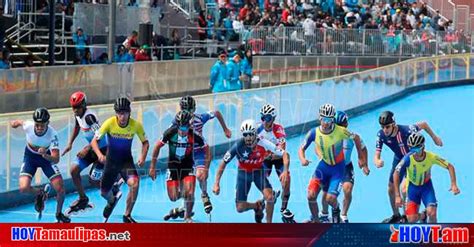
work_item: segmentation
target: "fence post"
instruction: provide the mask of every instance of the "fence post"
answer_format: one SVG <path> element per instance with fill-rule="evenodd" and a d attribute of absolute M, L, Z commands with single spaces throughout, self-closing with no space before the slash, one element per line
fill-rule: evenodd
<path fill-rule="evenodd" d="M 21 16 L 20 18 L 21 12 L 18 12 L 17 19 L 17 43 L 20 43 L 20 31 L 22 30 L 20 30 Z"/>
<path fill-rule="evenodd" d="M 326 54 L 327 52 L 327 42 L 326 44 L 327 38 L 327 29 L 324 29 L 323 34 L 323 45 L 324 43 L 323 48 L 324 46 L 323 51 L 323 53 Z"/>
<path fill-rule="evenodd" d="M 65 44 L 66 43 L 64 38 L 65 30 L 65 12 L 62 12 L 62 37 L 61 44 Z M 67 59 L 68 58 L 65 58 L 65 62 Z"/>
<path fill-rule="evenodd" d="M 364 57 L 365 53 L 366 39 L 366 29 L 363 29 L 362 45 L 362 54 Z"/>
<path fill-rule="evenodd" d="M 160 57 L 160 61 L 163 61 L 163 52 L 164 54 L 163 44 L 161 44 L 160 50 L 161 48 Z"/>
<path fill-rule="evenodd" d="M 286 42 L 287 32 L 287 28 L 284 28 L 283 31 L 283 38 L 282 47 L 283 45 L 282 50 L 282 54 L 285 55 L 286 53 Z"/>

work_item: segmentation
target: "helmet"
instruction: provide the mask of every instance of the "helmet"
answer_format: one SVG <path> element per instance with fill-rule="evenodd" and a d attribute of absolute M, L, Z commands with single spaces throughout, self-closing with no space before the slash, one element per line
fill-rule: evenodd
<path fill-rule="evenodd" d="M 248 120 L 244 120 L 241 125 L 240 130 L 243 133 L 241 134 L 251 133 L 256 134 L 256 126 L 255 121 L 251 119 L 246 119 Z"/>
<path fill-rule="evenodd" d="M 346 113 L 342 111 L 337 111 L 335 117 L 335 123 L 338 125 L 346 125 L 348 121 L 348 117 Z"/>
<path fill-rule="evenodd" d="M 131 112 L 131 106 L 130 108 L 131 103 L 129 99 L 125 97 L 121 97 L 117 98 L 115 103 L 114 105 L 114 109 L 116 112 L 123 111 L 127 112 Z"/>
<path fill-rule="evenodd" d="M 180 110 L 175 117 L 175 121 L 178 126 L 189 126 L 191 125 L 191 121 L 193 117 L 193 115 L 191 112 L 184 110 Z"/>
<path fill-rule="evenodd" d="M 180 101 L 180 106 L 181 110 L 186 110 L 191 112 L 192 113 L 195 111 L 196 107 L 196 103 L 193 97 L 188 95 L 183 97 L 182 97 Z"/>
<path fill-rule="evenodd" d="M 334 106 L 331 104 L 325 104 L 321 106 L 319 110 L 319 115 L 322 117 L 334 118 L 335 114 L 336 111 Z"/>
<path fill-rule="evenodd" d="M 261 108 L 260 112 L 261 116 L 262 117 L 266 115 L 271 115 L 274 119 L 276 116 L 276 110 L 274 106 L 270 104 L 266 104 Z"/>
<path fill-rule="evenodd" d="M 74 93 L 73 93 L 70 98 L 69 102 L 70 102 L 71 107 L 80 107 L 78 106 L 85 107 L 86 105 L 86 97 L 85 93 L 81 92 L 82 91 L 78 91 Z"/>
<path fill-rule="evenodd" d="M 393 112 L 389 111 L 385 111 L 381 113 L 379 117 L 379 122 L 382 126 L 390 124 L 395 122 L 394 116 Z"/>
<path fill-rule="evenodd" d="M 408 138 L 408 146 L 411 147 L 420 147 L 424 145 L 425 141 L 425 139 L 423 135 L 419 132 L 415 132 L 411 134 L 410 134 Z"/>
<path fill-rule="evenodd" d="M 50 115 L 47 109 L 43 107 L 36 109 L 33 114 L 33 118 L 34 122 L 41 123 L 45 123 L 49 121 L 50 117 Z"/>

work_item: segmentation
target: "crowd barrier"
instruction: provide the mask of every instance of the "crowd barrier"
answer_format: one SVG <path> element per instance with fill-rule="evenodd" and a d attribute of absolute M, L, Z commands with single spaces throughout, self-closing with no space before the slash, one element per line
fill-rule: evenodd
<path fill-rule="evenodd" d="M 213 110 L 220 110 L 227 124 L 234 134 L 231 140 L 226 139 L 217 121 L 212 121 L 204 130 L 204 136 L 213 149 L 216 156 L 228 147 L 230 142 L 236 140 L 239 136 L 239 126 L 242 120 L 249 118 L 257 118 L 261 106 L 266 103 L 274 104 L 283 114 L 279 114 L 278 122 L 293 130 L 295 135 L 309 128 L 314 126 L 317 115 L 315 111 L 322 103 L 331 102 L 339 109 L 344 110 L 356 109 L 367 105 L 372 106 L 377 102 L 412 89 L 417 86 L 435 86 L 440 82 L 465 80 L 474 79 L 474 54 L 440 57 L 422 58 L 405 61 L 400 63 L 366 71 L 342 76 L 308 82 L 234 92 L 196 96 L 198 112 Z M 18 189 L 18 177 L 25 145 L 25 138 L 22 130 L 9 128 L 8 122 L 14 119 L 31 119 L 31 112 L 17 113 L 0 115 L 0 184 L 0 192 L 6 192 Z M 179 107 L 176 98 L 170 99 L 134 102 L 132 116 L 142 122 L 152 146 L 170 124 Z M 67 143 L 74 121 L 71 109 L 59 109 L 51 111 L 51 124 L 58 131 L 60 147 L 64 148 Z M 82 138 L 78 138 L 72 151 L 62 158 L 58 166 L 64 177 L 69 178 L 69 167 L 75 156 L 82 146 L 86 144 Z M 99 119 L 103 121 L 114 114 L 112 105 L 100 105 L 90 107 L 98 112 Z M 41 184 L 46 182 L 45 177 L 39 171 L 32 184 Z M 133 154 L 137 155 L 141 147 L 136 139 L 133 148 Z M 163 157 L 167 155 L 167 147 L 161 152 Z M 13 100 L 8 104 L 16 104 Z M 88 97 L 93 100 L 94 95 Z M 165 163 L 160 162 L 162 168 Z M 49 97 L 58 97 L 53 94 Z"/>

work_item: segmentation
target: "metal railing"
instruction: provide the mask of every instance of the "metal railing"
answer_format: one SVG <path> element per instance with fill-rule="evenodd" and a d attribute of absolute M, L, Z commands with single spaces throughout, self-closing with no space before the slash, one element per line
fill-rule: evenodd
<path fill-rule="evenodd" d="M 451 0 L 424 0 L 431 8 L 431 12 L 434 13 L 434 10 L 438 9 L 443 17 L 448 20 L 452 20 L 454 25 L 458 30 L 462 29 L 467 33 L 474 30 L 471 23 L 469 23 L 470 17 L 470 8 L 474 8 L 474 5 L 466 5 L 456 4 Z"/>
<path fill-rule="evenodd" d="M 190 19 L 193 19 L 196 15 L 196 8 L 197 8 L 196 4 L 199 5 L 199 1 L 197 0 L 170 0 L 169 3 L 173 6 L 178 9 L 183 13 Z"/>
<path fill-rule="evenodd" d="M 304 28 L 288 28 L 280 26 L 281 27 L 251 27 L 241 32 L 241 40 L 251 45 L 254 54 L 272 54 L 285 55 L 283 54 L 336 55 L 371 56 L 399 56 L 403 57 L 439 55 L 471 52 L 472 48 L 470 47 L 471 37 L 458 32 L 435 32 L 426 30 L 420 31 L 409 31 L 354 29 L 333 30 L 329 29 L 317 29 L 312 33 L 305 33 Z M 455 49 L 445 49 L 448 47 L 455 47 Z"/>
<path fill-rule="evenodd" d="M 20 12 L 34 12 L 36 11 L 36 7 L 37 1 L 31 0 L 3 0 L 4 10 L 5 10 L 4 15 L 10 17 L 14 17 Z"/>

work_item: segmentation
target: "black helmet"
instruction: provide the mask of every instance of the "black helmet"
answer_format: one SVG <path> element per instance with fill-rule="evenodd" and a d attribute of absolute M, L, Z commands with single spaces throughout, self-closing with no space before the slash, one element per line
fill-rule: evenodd
<path fill-rule="evenodd" d="M 180 101 L 180 106 L 181 110 L 185 110 L 190 112 L 192 113 L 195 111 L 196 107 L 196 103 L 193 97 L 188 95 L 183 97 L 182 97 Z"/>
<path fill-rule="evenodd" d="M 393 112 L 389 111 L 385 111 L 381 113 L 379 117 L 379 121 L 380 125 L 384 126 L 395 122 L 394 117 L 394 116 Z"/>
<path fill-rule="evenodd" d="M 182 111 L 178 112 L 175 118 L 175 121 L 178 126 L 189 126 L 191 125 L 191 121 L 193 117 L 193 114 L 188 111 L 184 110 L 180 110 Z"/>
<path fill-rule="evenodd" d="M 131 106 L 130 108 L 131 103 L 129 99 L 125 97 L 121 97 L 117 98 L 115 103 L 114 105 L 114 109 L 116 112 L 123 111 L 127 112 L 131 112 Z"/>
<path fill-rule="evenodd" d="M 41 123 L 45 123 L 49 121 L 50 117 L 50 115 L 47 109 L 43 107 L 36 109 L 33 114 L 33 118 L 34 122 Z"/>

